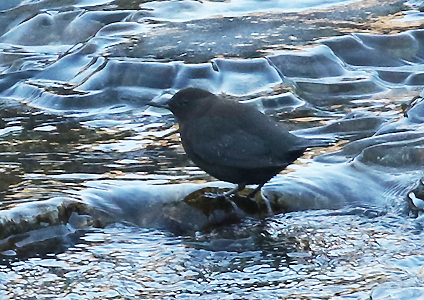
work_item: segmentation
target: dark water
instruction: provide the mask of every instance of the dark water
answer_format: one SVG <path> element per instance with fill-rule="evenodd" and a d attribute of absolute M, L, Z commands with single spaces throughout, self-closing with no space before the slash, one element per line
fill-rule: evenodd
<path fill-rule="evenodd" d="M 163 1 L 149 2 L 125 0 L 47 0 L 37 1 L 0 1 L 0 299 L 424 299 L 424 253 L 423 249 L 424 167 L 424 41 L 422 1 L 254 1 Z M 146 107 L 146 102 L 189 86 L 203 87 L 253 106 L 290 127 L 297 136 L 335 138 L 334 146 L 308 150 L 303 157 L 265 185 L 255 204 L 235 198 L 233 205 L 203 196 L 207 193 L 224 191 L 233 185 L 215 180 L 194 166 L 184 154 L 172 116 L 159 109 Z"/>

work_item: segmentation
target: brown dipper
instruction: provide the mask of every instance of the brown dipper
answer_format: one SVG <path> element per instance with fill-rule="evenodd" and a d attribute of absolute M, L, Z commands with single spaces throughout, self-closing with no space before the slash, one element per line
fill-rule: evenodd
<path fill-rule="evenodd" d="M 189 158 L 200 168 L 217 179 L 237 184 L 236 188 L 224 194 L 228 196 L 244 189 L 247 184 L 259 184 L 247 197 L 253 198 L 264 184 L 303 154 L 306 149 L 310 147 L 330 145 L 329 140 L 319 139 L 307 139 L 293 135 L 280 124 L 272 120 L 252 106 L 226 99 L 199 88 L 186 88 L 178 92 L 165 103 L 149 102 L 148 105 L 168 109 L 173 113 L 178 123 L 182 144 Z"/>

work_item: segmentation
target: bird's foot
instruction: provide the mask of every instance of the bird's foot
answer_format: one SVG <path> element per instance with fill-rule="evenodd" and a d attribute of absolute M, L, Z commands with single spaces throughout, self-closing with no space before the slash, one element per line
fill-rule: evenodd
<path fill-rule="evenodd" d="M 238 215 L 243 214 L 254 214 L 258 212 L 258 203 L 254 199 L 243 196 L 233 192 L 229 193 L 227 192 L 225 193 L 208 193 L 204 194 L 204 197 L 213 201 L 216 203 L 220 203 L 219 206 L 230 208 L 235 213 Z"/>
<path fill-rule="evenodd" d="M 214 199 L 214 200 L 218 200 L 233 201 L 231 200 L 235 197 L 239 197 L 237 193 L 244 188 L 245 185 L 237 185 L 236 187 L 225 192 L 221 193 L 206 193 L 204 194 L 205 198 Z"/>
<path fill-rule="evenodd" d="M 262 215 L 264 212 L 264 206 L 259 203 L 254 197 L 263 185 L 262 183 L 254 190 L 246 196 L 239 195 L 238 193 L 242 186 L 244 189 L 244 185 L 238 186 L 235 188 L 223 193 L 205 193 L 204 197 L 215 201 L 224 207 L 231 206 L 234 212 L 238 212 L 242 211 L 245 213 L 252 215 Z M 269 200 L 264 199 L 265 208 L 266 212 L 265 213 L 268 216 L 274 215 Z"/>

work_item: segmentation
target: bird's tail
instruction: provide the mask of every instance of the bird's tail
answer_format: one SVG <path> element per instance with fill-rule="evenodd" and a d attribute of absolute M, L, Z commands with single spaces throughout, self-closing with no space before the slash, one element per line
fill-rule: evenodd
<path fill-rule="evenodd" d="M 297 137 L 299 138 L 297 144 L 296 142 L 296 147 L 301 148 L 321 147 L 325 147 L 330 146 L 335 144 L 336 140 L 335 138 L 322 137 L 316 138 L 318 137 L 311 138 L 301 137 Z"/>

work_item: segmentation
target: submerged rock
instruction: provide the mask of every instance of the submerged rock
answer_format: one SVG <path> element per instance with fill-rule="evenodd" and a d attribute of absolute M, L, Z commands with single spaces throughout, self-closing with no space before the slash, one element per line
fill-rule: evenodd
<path fill-rule="evenodd" d="M 56 197 L 49 200 L 18 204 L 12 208 L 0 211 L 0 252 L 19 249 L 32 244 L 67 236 L 75 233 L 77 229 L 83 229 L 92 226 L 102 226 L 108 221 L 105 216 L 99 218 L 99 212 L 92 211 L 94 210 L 82 202 L 72 198 L 66 197 Z"/>

